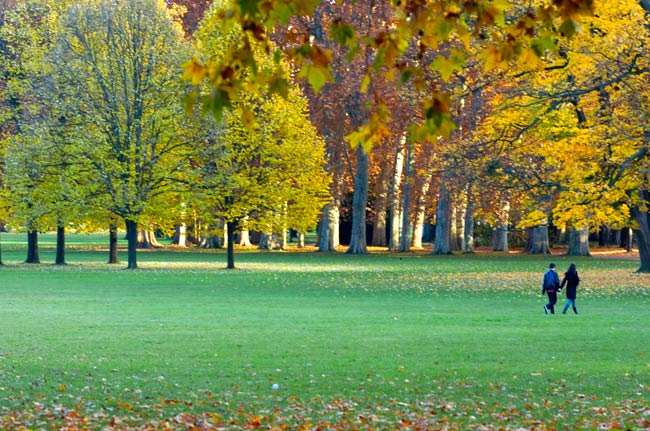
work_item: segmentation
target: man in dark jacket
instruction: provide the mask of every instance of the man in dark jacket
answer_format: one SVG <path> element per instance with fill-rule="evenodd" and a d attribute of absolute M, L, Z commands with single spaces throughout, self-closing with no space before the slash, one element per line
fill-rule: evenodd
<path fill-rule="evenodd" d="M 544 306 L 544 310 L 547 315 L 549 311 L 554 315 L 554 306 L 557 301 L 557 293 L 560 289 L 560 282 L 559 277 L 555 269 L 556 265 L 552 262 L 549 266 L 549 270 L 544 274 L 542 289 L 542 294 L 546 293 L 549 299 L 549 303 Z"/>

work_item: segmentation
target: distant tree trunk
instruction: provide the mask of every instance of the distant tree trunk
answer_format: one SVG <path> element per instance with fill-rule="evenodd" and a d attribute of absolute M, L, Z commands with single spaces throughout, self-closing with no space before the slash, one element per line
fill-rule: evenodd
<path fill-rule="evenodd" d="M 137 269 L 137 254 L 136 254 L 138 239 L 138 229 L 137 222 L 132 220 L 127 219 L 125 223 L 127 232 L 126 234 L 128 245 L 128 250 L 127 254 L 128 258 L 127 269 Z"/>
<path fill-rule="evenodd" d="M 412 242 L 413 247 L 421 249 L 423 247 L 422 243 L 426 210 L 426 199 L 430 186 L 432 178 L 432 174 L 428 174 L 427 178 L 422 182 L 422 186 L 419 192 L 416 204 L 414 219 L 414 224 Z"/>
<path fill-rule="evenodd" d="M 451 254 L 450 241 L 450 197 L 445 183 L 447 179 L 443 178 L 440 188 L 438 200 L 436 219 L 436 224 L 434 244 L 433 254 L 438 255 L 447 254 Z"/>
<path fill-rule="evenodd" d="M 304 248 L 305 246 L 305 233 L 303 232 L 299 232 L 298 235 L 298 240 L 297 247 L 300 248 Z"/>
<path fill-rule="evenodd" d="M 385 165 L 377 179 L 374 206 L 374 218 L 372 240 L 372 246 L 385 247 L 387 246 L 386 226 L 388 201 L 389 195 L 389 181 L 390 171 Z"/>
<path fill-rule="evenodd" d="M 551 254 L 549 243 L 548 230 L 548 224 L 541 224 L 543 225 L 532 227 L 532 237 L 531 248 L 526 251 L 530 254 Z"/>
<path fill-rule="evenodd" d="M 352 210 L 352 228 L 350 244 L 346 252 L 349 254 L 363 254 L 367 253 L 366 233 L 366 210 L 368 194 L 369 156 L 365 151 L 361 145 L 357 145 L 357 158 Z"/>
<path fill-rule="evenodd" d="M 600 247 L 607 245 L 607 241 L 609 236 L 609 228 L 605 226 L 601 226 L 599 230 L 599 236 L 598 234 L 599 239 L 598 243 Z"/>
<path fill-rule="evenodd" d="M 503 201 L 497 215 L 497 221 L 496 228 L 494 234 L 494 238 L 493 251 L 501 251 L 506 252 L 509 250 L 508 243 L 508 229 L 509 217 L 510 205 L 508 201 Z"/>
<path fill-rule="evenodd" d="M 457 242 L 459 246 L 459 250 L 464 252 L 466 247 L 465 242 L 465 229 L 467 206 L 467 196 L 463 193 L 461 201 L 457 211 L 457 233 L 456 231 L 457 238 Z"/>
<path fill-rule="evenodd" d="M 228 231 L 227 244 L 227 269 L 235 269 L 234 246 L 234 233 L 237 227 L 237 223 L 234 221 L 228 221 L 226 224 L 226 230 Z"/>
<path fill-rule="evenodd" d="M 411 236 L 410 232 L 411 222 L 412 194 L 413 196 L 412 188 L 414 177 L 414 157 L 412 145 L 408 144 L 406 147 L 406 156 L 404 178 L 404 184 L 402 192 L 402 201 L 401 206 L 402 212 L 402 216 L 400 232 L 400 238 L 398 252 L 406 252 L 410 251 L 411 241 Z"/>
<path fill-rule="evenodd" d="M 25 263 L 32 264 L 40 264 L 38 241 L 38 231 L 34 228 L 30 228 L 27 233 L 27 258 Z"/>
<path fill-rule="evenodd" d="M 146 249 L 157 248 L 161 247 L 161 244 L 157 240 L 153 231 L 143 230 L 139 230 L 137 234 L 137 247 Z"/>
<path fill-rule="evenodd" d="M 632 216 L 638 225 L 638 228 L 634 230 L 634 235 L 636 239 L 639 251 L 640 259 L 640 266 L 637 272 L 642 273 L 650 273 L 650 212 L 641 208 L 638 206 L 634 206 L 631 210 Z M 640 195 L 646 205 L 650 202 L 650 191 L 646 190 L 641 190 Z"/>
<path fill-rule="evenodd" d="M 588 226 L 580 229 L 577 229 L 573 227 L 571 228 L 569 236 L 569 247 L 568 245 L 567 255 L 572 256 L 591 256 L 589 249 L 589 230 Z"/>
<path fill-rule="evenodd" d="M 622 229 L 621 230 L 621 242 L 620 247 L 625 249 L 628 253 L 632 249 L 633 235 L 632 229 L 628 228 L 624 228 Z"/>
<path fill-rule="evenodd" d="M 460 250 L 460 245 L 458 241 L 458 227 L 457 223 L 458 217 L 458 209 L 455 203 L 450 202 L 450 206 L 449 227 L 449 247 L 451 251 L 456 251 Z"/>
<path fill-rule="evenodd" d="M 464 246 L 463 253 L 475 253 L 474 244 L 474 209 L 475 205 L 474 200 L 472 194 L 472 184 L 470 183 L 467 188 L 466 193 L 467 201 L 467 205 L 465 213 L 464 234 Z"/>
<path fill-rule="evenodd" d="M 390 222 L 391 220 L 390 232 L 388 244 L 389 250 L 393 251 L 397 251 L 399 244 L 401 219 L 400 194 L 402 175 L 404 164 L 405 150 L 406 136 L 402 136 L 399 147 L 396 153 L 390 192 Z"/>
<path fill-rule="evenodd" d="M 57 225 L 57 235 L 56 248 L 55 265 L 66 265 L 65 258 L 65 227 L 60 221 Z"/>
<path fill-rule="evenodd" d="M 187 247 L 187 227 L 186 223 L 182 222 L 175 225 L 175 233 L 173 238 L 172 243 L 181 247 Z"/>
<path fill-rule="evenodd" d="M 336 248 L 340 245 L 339 240 L 339 225 L 340 217 L 338 201 L 335 201 L 327 205 L 323 209 L 322 220 L 320 232 L 321 232 L 319 240 L 319 247 L 318 251 L 322 252 L 331 251 L 336 251 Z"/>
<path fill-rule="evenodd" d="M 240 236 L 239 245 L 242 246 L 251 246 L 252 244 L 250 238 L 250 231 L 247 229 L 242 229 L 240 232 Z"/>
<path fill-rule="evenodd" d="M 113 222 L 109 226 L 109 259 L 108 264 L 119 264 L 118 253 L 118 232 L 117 227 Z"/>

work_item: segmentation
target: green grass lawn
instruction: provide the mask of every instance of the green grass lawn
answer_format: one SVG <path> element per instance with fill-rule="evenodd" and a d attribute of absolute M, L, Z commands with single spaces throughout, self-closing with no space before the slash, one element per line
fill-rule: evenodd
<path fill-rule="evenodd" d="M 239 252 L 236 259 L 239 270 L 226 271 L 224 251 L 156 251 L 139 253 L 140 271 L 105 265 L 106 251 L 83 248 L 67 252 L 68 266 L 20 264 L 25 254 L 19 238 L 2 234 L 2 260 L 9 264 L 0 269 L 0 429 L 8 429 L 130 429 L 299 429 L 445 429 L 616 429 L 650 429 L 648 394 L 650 386 L 650 276 L 633 274 L 639 263 L 633 260 L 526 256 L 518 255 L 433 256 L 426 254 L 349 256 L 344 254 Z M 543 315 L 540 277 L 552 259 L 562 271 L 575 261 L 582 278 L 578 299 L 578 314 Z M 70 242 L 88 245 L 90 237 L 73 237 Z M 47 240 L 40 260 L 50 262 Z"/>

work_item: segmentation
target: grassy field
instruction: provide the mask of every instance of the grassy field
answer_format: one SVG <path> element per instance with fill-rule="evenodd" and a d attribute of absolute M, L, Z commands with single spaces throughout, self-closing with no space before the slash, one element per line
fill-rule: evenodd
<path fill-rule="evenodd" d="M 103 236 L 71 236 L 66 266 L 20 264 L 25 255 L 22 237 L 3 234 L 0 276 L 0 429 L 138 430 L 155 429 L 501 429 L 650 429 L 648 394 L 650 386 L 650 276 L 635 274 L 637 260 L 484 254 L 437 257 L 427 254 L 347 256 L 343 254 L 238 252 L 236 271 L 226 271 L 224 251 L 160 250 L 139 253 L 140 271 L 106 265 L 107 253 L 94 247 L 105 244 Z M 540 292 L 541 276 L 551 259 L 563 270 L 575 261 L 582 278 L 578 299 L 579 314 L 544 315 Z M 41 239 L 41 261 L 53 262 L 52 236 Z"/>

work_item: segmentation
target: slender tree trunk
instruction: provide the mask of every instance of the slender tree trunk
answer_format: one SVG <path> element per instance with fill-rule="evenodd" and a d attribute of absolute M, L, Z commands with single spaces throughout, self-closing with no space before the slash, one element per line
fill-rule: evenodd
<path fill-rule="evenodd" d="M 475 253 L 474 244 L 474 212 L 475 204 L 472 192 L 473 185 L 469 183 L 466 192 L 467 205 L 465 213 L 464 234 L 464 246 L 463 253 Z"/>
<path fill-rule="evenodd" d="M 412 191 L 414 164 L 414 157 L 412 145 L 410 143 L 406 148 L 406 158 L 404 178 L 404 184 L 402 194 L 402 201 L 401 205 L 402 213 L 402 218 L 400 232 L 399 252 L 406 252 L 410 251 L 411 241 L 410 229 L 411 223 Z"/>
<path fill-rule="evenodd" d="M 128 246 L 128 250 L 127 254 L 128 258 L 127 269 L 137 269 L 137 256 L 138 230 L 138 226 L 136 221 L 130 220 L 128 218 L 125 222 L 126 228 L 127 233 L 126 234 Z"/>
<path fill-rule="evenodd" d="M 55 261 L 55 265 L 66 265 L 65 258 L 65 228 L 62 223 L 58 223 L 57 230 L 56 252 Z"/>
<path fill-rule="evenodd" d="M 589 249 L 589 228 L 585 227 L 578 229 L 571 227 L 569 238 L 569 246 L 567 251 L 567 255 L 572 256 L 591 256 Z"/>
<path fill-rule="evenodd" d="M 300 248 L 304 248 L 305 246 L 305 233 L 301 232 L 298 233 L 298 238 L 297 247 Z"/>
<path fill-rule="evenodd" d="M 109 259 L 108 264 L 119 264 L 118 253 L 118 232 L 117 227 L 113 222 L 109 226 Z"/>
<path fill-rule="evenodd" d="M 27 238 L 28 242 L 27 249 L 27 258 L 25 263 L 32 264 L 40 264 L 38 241 L 38 231 L 33 228 L 28 229 Z"/>
<path fill-rule="evenodd" d="M 226 229 L 228 233 L 227 242 L 227 269 L 235 269 L 234 248 L 234 233 L 238 224 L 234 221 L 228 221 L 226 224 Z"/>
<path fill-rule="evenodd" d="M 503 201 L 501 207 L 497 216 L 497 222 L 494 237 L 493 251 L 501 251 L 506 252 L 509 250 L 508 245 L 508 229 L 509 217 L 510 205 L 508 201 Z"/>
<path fill-rule="evenodd" d="M 400 193 L 405 153 L 406 136 L 402 136 L 399 147 L 396 153 L 390 192 L 390 218 L 391 226 L 388 244 L 389 250 L 393 251 L 397 251 L 399 245 L 401 217 L 400 198 Z"/>
<path fill-rule="evenodd" d="M 365 151 L 361 145 L 357 145 L 357 158 L 352 210 L 352 228 L 350 244 L 346 252 L 349 254 L 363 254 L 367 253 L 366 233 L 366 210 L 368 194 L 369 156 Z"/>
<path fill-rule="evenodd" d="M 416 210 L 414 218 L 414 225 L 412 241 L 413 248 L 423 249 L 422 243 L 426 210 L 426 197 L 428 193 L 433 175 L 428 174 L 426 178 L 422 183 L 422 186 L 419 192 L 416 204 Z"/>
<path fill-rule="evenodd" d="M 454 203 L 450 205 L 450 209 L 449 224 L 450 228 L 449 241 L 449 247 L 451 251 L 457 251 L 461 249 L 458 241 L 459 233 L 457 221 L 458 221 L 458 206 Z"/>
<path fill-rule="evenodd" d="M 382 169 L 382 173 L 378 177 L 375 194 L 374 209 L 375 214 L 373 227 L 372 246 L 387 247 L 386 223 L 389 192 L 389 169 Z"/>
<path fill-rule="evenodd" d="M 446 180 L 444 177 L 440 187 L 437 209 L 436 220 L 436 224 L 433 254 L 438 255 L 451 254 L 450 241 L 450 196 L 445 184 Z"/>
<path fill-rule="evenodd" d="M 632 216 L 639 226 L 634 232 L 639 251 L 640 259 L 640 266 L 637 272 L 642 273 L 650 273 L 650 212 L 644 210 L 638 206 L 634 206 L 631 210 Z M 650 203 L 650 191 L 644 190 L 639 193 L 646 204 Z"/>

